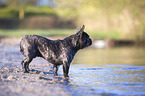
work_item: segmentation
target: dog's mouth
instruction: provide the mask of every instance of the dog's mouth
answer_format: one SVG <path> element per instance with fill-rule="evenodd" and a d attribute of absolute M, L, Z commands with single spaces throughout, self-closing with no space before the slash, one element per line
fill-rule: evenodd
<path fill-rule="evenodd" d="M 89 39 L 90 41 L 90 45 L 92 45 L 92 41 L 93 40 Z"/>
<path fill-rule="evenodd" d="M 89 37 L 89 41 L 88 46 L 92 45 L 92 41 Z"/>
<path fill-rule="evenodd" d="M 87 42 L 86 48 L 87 47 L 92 45 L 92 40 L 89 38 Z"/>

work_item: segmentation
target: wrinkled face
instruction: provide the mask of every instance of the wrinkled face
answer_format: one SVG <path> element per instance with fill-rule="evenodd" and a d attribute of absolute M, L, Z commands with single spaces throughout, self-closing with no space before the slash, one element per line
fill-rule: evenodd
<path fill-rule="evenodd" d="M 92 45 L 92 41 L 89 36 L 86 32 L 82 32 L 81 36 L 82 34 L 81 38 L 81 42 L 80 40 L 81 45 L 81 49 L 82 49 L 91 45 Z"/>

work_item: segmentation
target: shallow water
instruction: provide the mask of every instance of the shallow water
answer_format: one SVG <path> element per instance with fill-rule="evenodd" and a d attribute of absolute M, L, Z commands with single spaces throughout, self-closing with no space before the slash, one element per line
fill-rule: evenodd
<path fill-rule="evenodd" d="M 75 91 L 78 95 L 95 96 L 96 94 L 99 95 L 120 96 L 129 95 L 134 96 L 139 95 L 137 96 L 145 95 L 145 52 L 144 48 L 132 47 L 122 47 L 118 48 L 97 49 L 89 48 L 78 52 L 71 66 L 70 71 L 70 84 Z"/>
<path fill-rule="evenodd" d="M 66 87 L 68 89 L 76 96 L 99 96 L 97 95 L 104 96 L 131 96 L 145 96 L 145 52 L 144 48 L 138 47 L 119 47 L 117 48 L 107 48 L 103 49 L 87 48 L 83 50 L 80 50 L 76 55 L 71 65 L 70 72 L 69 71 L 70 78 L 69 82 L 67 86 L 63 83 Z M 56 88 L 55 83 L 50 84 L 51 80 L 55 79 L 52 74 L 52 72 L 49 72 L 48 69 L 49 67 L 47 61 L 43 60 L 44 59 L 37 58 L 32 61 L 30 65 L 30 67 L 39 71 L 44 74 L 23 74 L 21 71 L 21 65 L 20 63 L 23 57 L 21 53 L 19 51 L 19 44 L 15 45 L 5 44 L 4 45 L 0 45 L 0 61 L 0 69 L 5 68 L 4 72 L 1 76 L 2 78 L 2 75 L 4 80 L 5 81 L 0 84 L 4 86 L 5 83 L 6 88 L 4 87 L 0 93 L 6 90 L 7 93 L 7 89 L 16 89 L 17 90 L 13 90 L 15 96 L 19 96 L 19 92 L 23 96 L 21 92 L 26 93 L 30 95 L 40 96 L 40 94 L 45 94 L 49 93 L 46 91 L 52 91 L 56 94 L 57 91 L 60 96 L 60 89 Z M 59 72 L 60 75 L 62 75 L 62 67 L 60 67 Z M 26 88 L 25 83 L 27 83 L 29 90 L 31 87 L 32 91 L 27 90 L 27 86 Z M 9 82 L 12 87 L 11 88 L 7 87 L 7 83 Z M 41 87 L 42 88 L 38 88 L 43 92 L 37 92 L 37 87 Z M 61 92 L 64 94 L 66 90 L 63 89 Z M 13 80 L 14 85 L 11 85 L 11 84 Z M 15 84 L 16 80 L 17 82 L 17 87 Z M 29 81 L 25 82 L 28 78 Z M 57 80 L 53 80 L 57 82 L 59 81 Z M 11 76 L 6 76 L 9 74 Z M 18 89 L 22 89 L 20 90 L 18 92 Z M 7 73 L 7 69 L 9 70 Z M 14 72 L 18 70 L 18 72 Z M 9 79 L 9 81 L 6 80 Z M 33 86 L 30 85 L 32 84 Z M 64 87 L 63 85 L 62 88 Z"/>

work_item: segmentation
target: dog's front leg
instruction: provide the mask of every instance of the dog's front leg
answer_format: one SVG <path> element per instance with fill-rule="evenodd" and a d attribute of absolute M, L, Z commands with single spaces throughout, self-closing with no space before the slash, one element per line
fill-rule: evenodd
<path fill-rule="evenodd" d="M 64 77 L 70 77 L 68 75 L 70 64 L 66 63 L 64 63 L 63 66 L 63 73 Z"/>

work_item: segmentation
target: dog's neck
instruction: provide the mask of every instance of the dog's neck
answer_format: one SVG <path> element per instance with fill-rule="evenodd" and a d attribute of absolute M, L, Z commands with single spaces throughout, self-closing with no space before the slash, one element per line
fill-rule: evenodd
<path fill-rule="evenodd" d="M 76 38 L 76 34 L 72 35 L 63 39 L 64 42 L 65 40 L 65 44 L 66 42 L 69 47 L 70 45 L 73 50 L 73 51 L 77 52 L 80 48 L 81 50 L 80 45 L 76 44 L 78 43 L 78 38 Z"/>

